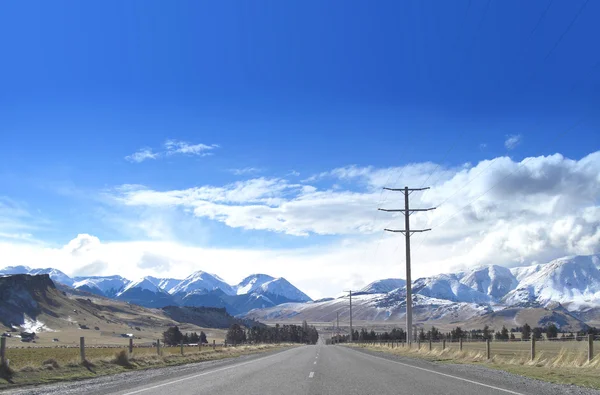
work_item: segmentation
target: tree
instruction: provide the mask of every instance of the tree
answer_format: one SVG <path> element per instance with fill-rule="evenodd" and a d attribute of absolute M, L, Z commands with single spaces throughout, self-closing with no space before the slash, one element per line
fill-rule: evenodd
<path fill-rule="evenodd" d="M 558 335 L 558 329 L 555 324 L 551 323 L 547 326 L 546 330 L 547 336 L 549 339 L 552 338 L 556 338 Z"/>
<path fill-rule="evenodd" d="M 180 343 L 182 339 L 183 341 L 184 336 L 177 326 L 175 326 L 167 329 L 167 331 L 163 332 L 163 340 L 164 344 L 169 345 L 176 345 Z"/>
<path fill-rule="evenodd" d="M 486 339 L 491 339 L 491 333 L 490 329 L 488 325 L 485 325 L 482 332 L 483 336 L 483 339 L 488 340 Z"/>
<path fill-rule="evenodd" d="M 421 341 L 425 341 L 426 337 L 425 333 L 423 328 L 420 328 L 419 334 L 418 337 L 419 335 L 419 340 Z"/>
<path fill-rule="evenodd" d="M 523 327 L 521 332 L 522 334 L 521 336 L 522 340 L 530 340 L 531 336 L 531 327 L 526 323 Z"/>
<path fill-rule="evenodd" d="M 458 339 L 466 337 L 465 336 L 465 334 L 461 327 L 457 327 L 451 331 L 451 338 L 454 340 Z"/>
<path fill-rule="evenodd" d="M 230 326 L 226 335 L 227 344 L 228 343 L 235 344 L 239 344 L 246 341 L 246 334 L 244 330 L 239 324 L 235 323 Z"/>
<path fill-rule="evenodd" d="M 508 340 L 509 338 L 509 334 L 508 329 L 504 326 L 503 326 L 500 333 L 501 333 L 501 340 Z"/>
<path fill-rule="evenodd" d="M 206 335 L 202 330 L 200 334 L 199 338 L 200 336 L 199 342 L 203 344 L 207 344 L 208 343 Z"/>
<path fill-rule="evenodd" d="M 510 336 L 510 340 L 515 340 L 516 338 L 513 332 L 512 334 L 511 332 Z"/>
<path fill-rule="evenodd" d="M 533 337 L 537 340 L 542 339 L 543 335 L 543 329 L 539 327 L 534 327 L 532 331 Z"/>

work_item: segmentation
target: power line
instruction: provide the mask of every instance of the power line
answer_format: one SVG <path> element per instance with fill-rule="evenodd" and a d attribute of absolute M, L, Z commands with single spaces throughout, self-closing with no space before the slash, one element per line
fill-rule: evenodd
<path fill-rule="evenodd" d="M 541 24 L 541 23 L 545 17 L 552 5 L 554 0 L 550 0 L 547 6 L 541 15 L 536 24 L 532 30 L 530 34 L 533 35 L 534 33 Z"/>

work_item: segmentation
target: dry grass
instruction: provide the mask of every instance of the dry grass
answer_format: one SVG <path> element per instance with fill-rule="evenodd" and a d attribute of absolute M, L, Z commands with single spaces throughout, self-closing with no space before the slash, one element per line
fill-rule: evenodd
<path fill-rule="evenodd" d="M 504 370 L 517 374 L 558 383 L 581 385 L 600 389 L 600 378 L 597 373 L 600 366 L 600 355 L 598 354 L 589 362 L 587 355 L 587 345 L 582 342 L 573 342 L 555 343 L 546 349 L 542 347 L 542 342 L 536 343 L 536 357 L 532 361 L 529 351 L 517 348 L 510 352 L 510 346 L 518 343 L 509 343 L 491 342 L 491 357 L 488 361 L 484 343 L 464 343 L 462 351 L 458 349 L 458 345 L 448 343 L 450 346 L 443 350 L 441 344 L 436 344 L 430 351 L 428 343 L 422 344 L 419 350 L 415 344 L 412 348 L 399 346 L 392 349 L 386 345 L 356 345 L 354 346 L 376 351 L 411 357 L 416 357 L 438 362 L 480 364 L 493 368 Z M 530 348 L 530 343 L 520 343 L 521 347 L 526 344 Z M 557 348 L 557 344 L 563 347 Z"/>
<path fill-rule="evenodd" d="M 182 356 L 180 347 L 166 347 L 161 349 L 161 355 L 157 355 L 156 348 L 134 348 L 134 352 L 130 355 L 127 348 L 94 348 L 86 349 L 86 361 L 80 362 L 79 349 L 60 348 L 7 349 L 7 356 L 10 360 L 11 369 L 5 370 L 0 369 L 0 390 L 17 385 L 36 384 L 52 381 L 71 380 L 123 372 L 127 370 L 178 365 L 196 362 L 234 357 L 273 350 L 292 345 L 286 344 L 272 345 L 250 345 L 222 348 L 203 347 L 201 352 L 198 347 L 184 347 L 184 352 Z"/>

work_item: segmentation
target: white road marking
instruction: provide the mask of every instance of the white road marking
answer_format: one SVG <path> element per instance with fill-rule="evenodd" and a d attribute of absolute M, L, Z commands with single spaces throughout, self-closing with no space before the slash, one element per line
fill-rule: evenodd
<path fill-rule="evenodd" d="M 124 395 L 132 395 L 159 388 L 176 383 L 192 379 L 213 373 L 215 373 L 231 369 L 261 361 L 267 359 L 286 353 L 290 351 L 296 350 L 298 348 L 294 348 L 272 355 L 260 358 L 250 361 L 238 364 L 232 365 L 222 368 L 205 372 L 175 380 L 156 385 L 154 386 L 141 389 L 123 394 Z"/>
<path fill-rule="evenodd" d="M 309 377 L 309 378 L 313 378 L 314 376 L 314 372 L 310 372 Z"/>
<path fill-rule="evenodd" d="M 395 363 L 404 366 L 427 372 L 447 377 L 466 382 L 497 390 L 500 391 L 516 395 L 525 395 L 525 394 L 490 385 L 475 381 L 452 375 L 424 368 L 419 367 L 412 365 L 388 359 L 379 357 L 365 353 L 361 354 L 367 355 L 373 358 L 380 359 L 385 361 Z"/>

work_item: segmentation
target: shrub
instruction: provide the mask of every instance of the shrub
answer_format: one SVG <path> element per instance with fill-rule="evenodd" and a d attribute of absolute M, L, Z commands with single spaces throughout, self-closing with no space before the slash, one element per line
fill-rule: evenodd
<path fill-rule="evenodd" d="M 121 350 L 120 352 L 116 353 L 114 358 L 111 362 L 120 366 L 127 367 L 127 368 L 132 367 L 132 365 L 129 360 L 129 356 L 127 351 L 125 350 Z"/>
<path fill-rule="evenodd" d="M 50 366 L 54 369 L 59 369 L 60 367 L 60 366 L 57 360 L 53 358 L 49 358 L 51 359 L 44 360 L 42 363 L 42 365 L 46 368 L 48 368 Z"/>

